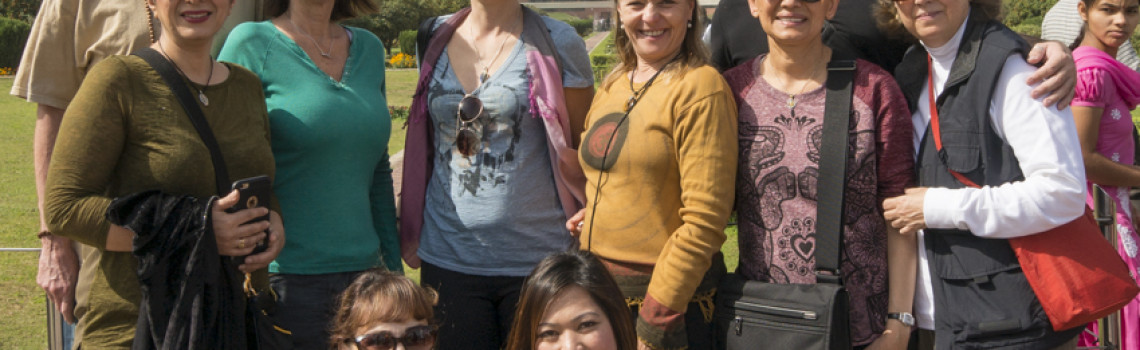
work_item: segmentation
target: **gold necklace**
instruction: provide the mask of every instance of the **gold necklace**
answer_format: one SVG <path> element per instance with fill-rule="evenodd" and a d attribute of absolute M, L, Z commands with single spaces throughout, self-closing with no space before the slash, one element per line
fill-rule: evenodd
<path fill-rule="evenodd" d="M 814 64 L 815 68 L 810 77 L 802 82 L 800 88 L 797 93 L 793 94 L 786 93 L 788 96 L 786 101 L 786 105 L 791 111 L 794 116 L 794 110 L 798 102 L 796 99 L 796 95 L 802 95 L 806 88 L 806 87 L 819 72 L 820 70 L 818 58 Z M 773 77 L 778 80 L 782 87 L 789 85 L 780 77 L 775 72 L 775 68 L 770 68 Z M 776 90 L 783 92 L 777 88 Z"/>
<path fill-rule="evenodd" d="M 490 61 L 486 65 L 482 64 L 482 56 L 476 44 L 475 45 L 474 25 L 470 26 L 468 31 L 472 41 L 472 46 L 476 54 L 476 64 L 483 67 L 478 77 L 480 86 L 489 78 L 489 68 L 497 59 L 505 46 L 506 41 L 510 38 L 512 34 L 522 22 L 520 19 L 516 24 L 501 41 L 495 54 Z"/>

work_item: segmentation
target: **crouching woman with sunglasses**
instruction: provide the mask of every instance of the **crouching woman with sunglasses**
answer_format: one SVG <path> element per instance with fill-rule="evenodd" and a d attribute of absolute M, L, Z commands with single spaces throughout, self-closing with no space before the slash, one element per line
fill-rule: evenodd
<path fill-rule="evenodd" d="M 398 344 L 402 344 L 405 350 L 425 350 L 434 348 L 436 331 L 432 308 L 437 299 L 436 293 L 429 288 L 419 286 L 407 277 L 377 268 L 368 270 L 360 274 L 341 296 L 331 332 L 330 348 L 336 350 L 389 350 L 396 349 Z"/>
<path fill-rule="evenodd" d="M 439 291 L 440 349 L 500 349 L 505 341 L 524 278 L 548 254 L 569 249 L 575 241 L 562 224 L 582 206 L 584 179 L 571 139 L 580 133 L 593 93 L 593 79 L 584 43 L 571 26 L 536 14 L 513 0 L 473 0 L 470 8 L 435 19 L 432 38 L 422 54 L 423 63 L 408 125 L 401 204 L 401 251 L 409 266 L 418 268 L 422 257 L 422 283 Z"/>

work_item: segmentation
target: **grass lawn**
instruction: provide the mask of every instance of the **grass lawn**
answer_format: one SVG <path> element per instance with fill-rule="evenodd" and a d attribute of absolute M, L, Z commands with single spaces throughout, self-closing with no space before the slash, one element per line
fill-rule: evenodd
<path fill-rule="evenodd" d="M 35 106 L 8 94 L 12 83 L 11 77 L 2 77 L 0 81 L 0 151 L 0 205 L 0 248 L 39 248 L 39 242 L 35 237 L 38 227 L 32 163 L 32 141 Z M 0 252 L 0 343 L 0 350 L 13 349 L 46 349 L 46 335 L 45 296 L 35 283 L 37 253 L 21 252 Z M 386 77 L 389 104 L 393 106 L 410 106 L 418 74 L 414 69 L 388 70 Z M 736 226 L 727 228 L 728 241 L 723 249 L 730 272 L 737 266 Z M 404 119 L 395 119 L 388 151 L 393 154 L 403 149 L 405 133 L 403 129 Z M 420 271 L 407 269 L 408 275 L 418 281 Z"/>
<path fill-rule="evenodd" d="M 38 222 L 32 163 L 32 137 L 35 119 L 35 106 L 9 95 L 12 78 L 0 78 L 0 151 L 0 193 L 0 247 L 11 248 L 40 247 L 35 235 L 38 230 Z M 38 254 L 33 252 L 0 252 L 0 301 L 0 349 L 46 349 L 45 295 L 35 284 L 35 276 Z"/>

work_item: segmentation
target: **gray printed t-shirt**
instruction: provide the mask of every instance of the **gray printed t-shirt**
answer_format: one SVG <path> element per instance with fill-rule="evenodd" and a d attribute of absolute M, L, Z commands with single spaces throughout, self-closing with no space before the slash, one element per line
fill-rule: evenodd
<path fill-rule="evenodd" d="M 427 263 L 465 274 L 491 276 L 526 276 L 547 254 L 568 249 L 575 241 L 564 228 L 566 218 L 558 198 L 551 167 L 543 121 L 529 112 L 529 86 L 524 43 L 520 40 L 504 54 L 508 57 L 484 84 L 472 91 L 484 104 L 484 114 L 474 122 L 480 139 L 473 157 L 464 157 L 455 148 L 457 107 L 464 94 L 445 49 L 435 66 L 428 91 L 428 106 L 435 133 L 433 171 L 427 188 L 423 227 L 418 255 Z M 543 16 L 562 61 L 564 87 L 593 87 L 593 76 L 584 43 L 571 26 Z M 437 27 L 446 20 L 447 16 L 437 19 Z"/>

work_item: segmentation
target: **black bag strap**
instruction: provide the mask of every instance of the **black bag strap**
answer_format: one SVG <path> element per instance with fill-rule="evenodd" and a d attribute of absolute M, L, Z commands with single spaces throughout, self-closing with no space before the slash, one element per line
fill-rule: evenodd
<path fill-rule="evenodd" d="M 416 46 L 416 56 L 418 64 L 422 65 L 425 53 L 428 47 L 430 40 L 434 34 L 435 24 L 438 18 L 437 15 L 426 19 L 421 23 L 417 31 Z"/>
<path fill-rule="evenodd" d="M 146 61 L 151 67 L 155 69 L 175 95 L 189 117 L 200 137 L 210 153 L 215 172 L 216 189 L 218 196 L 225 196 L 229 191 L 228 186 L 230 182 L 227 169 L 219 146 L 199 104 L 193 97 L 182 77 L 175 69 L 171 62 L 163 55 L 151 48 L 144 48 L 133 53 Z"/>
<path fill-rule="evenodd" d="M 826 88 L 825 112 L 821 145 L 821 155 L 817 191 L 816 248 L 816 262 L 817 282 L 843 284 L 840 278 L 839 264 L 843 245 L 843 231 L 844 209 L 849 143 L 848 131 L 851 118 L 852 87 L 855 74 L 855 61 L 851 59 L 835 58 L 828 63 L 828 77 L 825 84 Z"/>

